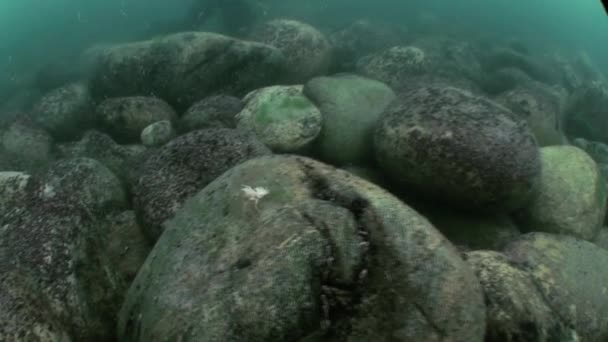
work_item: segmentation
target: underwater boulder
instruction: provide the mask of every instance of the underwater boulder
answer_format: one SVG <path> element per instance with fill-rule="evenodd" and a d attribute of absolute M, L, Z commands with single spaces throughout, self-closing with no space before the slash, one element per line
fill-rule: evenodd
<path fill-rule="evenodd" d="M 403 190 L 418 190 L 419 194 L 465 207 L 495 211 L 516 209 L 526 205 L 535 193 L 540 175 L 540 160 L 538 146 L 525 121 L 512 119 L 513 114 L 506 108 L 485 98 L 476 96 L 467 91 L 451 87 L 427 86 L 401 94 L 387 108 L 379 121 L 375 134 L 375 152 L 380 168 Z"/>
<path fill-rule="evenodd" d="M 52 152 L 53 146 L 53 139 L 48 132 L 34 125 L 27 124 L 19 122 L 14 122 L 2 135 L 1 146 L 3 151 L 11 161 L 14 170 L 34 172 L 47 166 L 52 160 L 54 156 Z"/>
<path fill-rule="evenodd" d="M 239 98 L 228 95 L 213 95 L 205 98 L 195 103 L 183 114 L 178 123 L 178 131 L 185 133 L 195 130 L 209 128 L 236 128 L 236 121 L 235 117 L 243 108 L 244 104 Z"/>
<path fill-rule="evenodd" d="M 313 77 L 322 75 L 328 72 L 331 63 L 332 55 L 332 48 L 326 36 L 315 28 L 305 23 L 296 20 L 276 19 L 267 22 L 261 25 L 253 31 L 250 37 L 252 40 L 261 42 L 276 47 L 283 53 L 286 59 L 286 74 L 283 78 L 286 82 L 296 84 L 303 83 Z"/>
<path fill-rule="evenodd" d="M 0 217 L 6 214 L 7 211 L 15 201 L 18 201 L 27 194 L 27 187 L 30 181 L 31 177 L 29 174 L 23 172 L 7 171 L 2 171 L 0 174 Z"/>
<path fill-rule="evenodd" d="M 524 268 L 517 268 L 508 257 L 501 253 L 493 251 L 473 251 L 465 254 L 465 259 L 474 269 L 483 289 L 487 311 L 486 341 L 528 341 L 532 342 L 575 341 L 572 337 L 576 334 L 552 309 L 551 303 L 546 301 L 542 290 L 538 288 L 531 274 Z"/>
<path fill-rule="evenodd" d="M 170 105 L 160 99 L 152 97 L 135 96 L 131 97 L 112 98 L 103 101 L 96 107 L 96 114 L 100 123 L 106 132 L 119 142 L 126 143 L 139 141 L 142 130 L 149 125 L 162 120 L 167 120 L 171 121 L 176 120 L 177 115 Z"/>
<path fill-rule="evenodd" d="M 304 87 L 304 94 L 316 104 L 323 116 L 323 128 L 315 144 L 318 155 L 323 160 L 339 166 L 350 164 L 364 165 L 373 160 L 373 137 L 374 129 L 381 114 L 390 102 L 394 100 L 395 94 L 388 86 L 380 82 L 360 76 L 349 74 L 340 74 L 332 76 L 312 78 Z"/>
<path fill-rule="evenodd" d="M 94 159 L 102 163 L 116 175 L 126 185 L 130 187 L 136 182 L 138 176 L 137 171 L 142 160 L 146 159 L 146 147 L 139 145 L 119 145 L 109 136 L 103 133 L 91 130 L 85 132 L 80 141 L 58 145 L 59 155 L 64 158 L 70 158 L 85 157 Z"/>
<path fill-rule="evenodd" d="M 205 32 L 183 32 L 169 35 L 146 41 L 123 44 L 103 49 L 95 60 L 97 64 L 91 82 L 91 90 L 95 98 L 100 99 L 106 98 L 145 95 L 151 95 L 164 99 L 179 111 L 184 110 L 197 101 L 211 95 L 224 94 L 242 96 L 251 90 L 276 83 L 283 75 L 285 59 L 283 55 L 278 49 L 268 45 L 236 39 L 218 34 Z"/>
<path fill-rule="evenodd" d="M 531 77 L 521 70 L 515 67 L 508 67 L 483 73 L 478 81 L 478 83 L 482 91 L 489 95 L 494 96 L 500 95 L 502 93 L 517 87 L 534 81 Z"/>
<path fill-rule="evenodd" d="M 359 74 L 386 83 L 394 89 L 399 89 L 404 87 L 403 83 L 409 81 L 410 78 L 420 76 L 429 72 L 432 63 L 427 57 L 425 51 L 415 46 L 394 46 L 387 49 L 362 57 L 357 63 L 356 69 Z"/>
<path fill-rule="evenodd" d="M 65 141 L 78 136 L 87 129 L 92 127 L 94 123 L 94 117 L 92 105 L 92 100 L 88 89 L 86 85 L 82 83 L 73 83 L 68 85 L 58 88 L 44 95 L 34 106 L 32 113 L 32 120 L 50 133 L 57 141 Z"/>
<path fill-rule="evenodd" d="M 358 20 L 334 32 L 328 37 L 334 49 L 333 58 L 334 69 L 353 71 L 358 59 L 366 55 L 374 53 L 402 43 L 405 38 L 406 32 L 402 29 L 396 28 L 382 23 L 372 22 L 368 20 Z"/>
<path fill-rule="evenodd" d="M 122 184 L 117 176 L 105 166 L 97 160 L 89 158 L 73 158 L 60 160 L 51 165 L 45 176 L 45 192 L 50 195 L 61 191 L 65 197 L 87 208 L 91 213 L 99 215 L 109 211 L 122 210 L 126 209 L 127 205 L 127 199 L 125 191 Z"/>
<path fill-rule="evenodd" d="M 279 85 L 259 89 L 250 93 L 243 99 L 244 107 L 236 116 L 237 128 L 251 133 L 274 152 L 283 153 L 294 153 L 304 151 L 317 137 L 321 131 L 323 119 L 320 110 L 302 93 L 303 85 L 283 86 Z"/>
<path fill-rule="evenodd" d="M 605 266 L 608 262 L 608 252 L 592 243 L 587 241 L 564 235 L 558 235 L 543 233 L 532 233 L 524 235 L 505 249 L 504 253 L 509 259 L 511 264 L 531 275 L 531 279 L 552 311 L 554 316 L 559 317 L 562 323 L 572 329 L 572 340 L 579 341 L 604 341 L 608 335 L 608 297 L 606 293 L 606 285 L 608 281 L 608 271 Z"/>
<path fill-rule="evenodd" d="M 524 85 L 520 85 L 497 96 L 494 100 L 502 104 L 509 109 L 520 118 L 526 121 L 531 130 L 534 134 L 540 147 L 555 145 L 563 145 L 566 141 L 562 129 L 562 114 L 566 95 L 541 83 L 535 82 L 529 82 Z"/>
<path fill-rule="evenodd" d="M 189 338 L 198 341 L 389 341 L 451 341 L 482 342 L 485 328 L 485 310 L 480 286 L 472 271 L 453 246 L 423 217 L 384 190 L 353 175 L 307 158 L 294 156 L 264 156 L 247 161 L 227 171 L 186 202 L 166 224 L 166 228 L 133 282 L 120 313 L 118 335 L 120 341 L 141 341 Z"/>
<path fill-rule="evenodd" d="M 480 57 L 481 64 L 484 71 L 489 72 L 509 67 L 514 67 L 523 71 L 529 76 L 537 81 L 549 84 L 552 84 L 558 82 L 555 76 L 555 71 L 547 64 L 541 64 L 541 62 L 536 60 L 531 57 L 508 48 L 501 47 L 499 48 L 494 48 L 488 51 Z"/>
<path fill-rule="evenodd" d="M 26 194 L 12 205 L 0 218 L 0 252 L 0 298 L 3 304 L 0 308 L 0 336 L 0 340 L 13 341 L 28 335 L 31 339 L 21 341 L 50 341 L 44 338 L 67 338 L 60 341 L 111 341 L 115 335 L 115 319 L 126 287 L 120 280 L 106 255 L 106 248 L 104 227 L 87 207 L 67 196 L 61 191 L 50 191 L 44 181 L 30 180 L 26 188 Z"/>
<path fill-rule="evenodd" d="M 144 231 L 151 240 L 156 241 L 163 231 L 162 223 L 172 217 L 185 201 L 227 170 L 251 158 L 271 153 L 263 144 L 252 135 L 233 129 L 222 129 L 218 128 L 194 131 L 174 139 L 154 153 L 142 164 L 140 176 L 133 189 L 134 195 L 134 208 Z"/>
<path fill-rule="evenodd" d="M 568 135 L 576 137 L 581 137 L 589 140 L 602 142 L 608 144 L 608 86 L 600 83 L 589 83 L 575 90 L 571 95 L 565 110 L 565 130 Z"/>
<path fill-rule="evenodd" d="M 151 124 L 144 128 L 141 133 L 140 138 L 144 146 L 151 147 L 156 147 L 161 146 L 170 141 L 176 134 L 171 121 L 169 120 L 162 120 Z"/>
<path fill-rule="evenodd" d="M 121 212 L 113 213 L 106 217 L 107 227 L 107 255 L 119 275 L 126 284 L 130 284 L 143 264 L 152 247 L 142 230 L 136 219 L 135 211 L 130 210 Z"/>
<path fill-rule="evenodd" d="M 550 146 L 541 149 L 541 174 L 538 194 L 531 203 L 516 213 L 517 221 L 522 229 L 528 231 L 536 231 L 560 234 L 565 234 L 587 240 L 592 241 L 600 230 L 606 213 L 606 201 L 607 197 L 605 181 L 596 164 L 590 156 L 582 150 L 573 146 Z"/>

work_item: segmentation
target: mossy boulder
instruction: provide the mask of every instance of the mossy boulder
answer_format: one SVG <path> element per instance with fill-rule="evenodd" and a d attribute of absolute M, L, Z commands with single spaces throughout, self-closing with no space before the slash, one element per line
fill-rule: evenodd
<path fill-rule="evenodd" d="M 573 146 L 549 146 L 541 149 L 541 160 L 542 168 L 538 196 L 527 206 L 520 211 L 516 215 L 521 227 L 527 231 L 539 231 L 560 234 L 566 234 L 590 241 L 594 239 L 602 225 L 606 211 L 606 184 L 596 164 L 590 156 L 582 150 Z"/>
<path fill-rule="evenodd" d="M 546 301 L 544 292 L 538 288 L 532 276 L 526 269 L 518 268 L 510 258 L 501 253 L 493 251 L 474 251 L 466 253 L 466 260 L 472 265 L 483 288 L 487 312 L 486 340 L 493 341 L 531 341 L 540 342 L 563 341 L 575 341 L 576 332 L 569 327 L 567 322 L 562 321 L 559 315 L 554 312 L 550 302 Z"/>
<path fill-rule="evenodd" d="M 178 131 L 185 133 L 195 130 L 209 128 L 236 128 L 236 121 L 235 117 L 243 108 L 244 104 L 240 98 L 228 95 L 216 95 L 207 97 L 195 103 L 183 114 L 178 123 Z"/>
<path fill-rule="evenodd" d="M 285 63 L 284 55 L 276 48 L 264 44 L 240 40 L 219 34 L 204 32 L 182 32 L 161 37 L 151 40 L 122 44 L 104 48 L 98 52 L 94 60 L 95 66 L 91 84 L 91 92 L 95 98 L 135 96 L 152 94 L 168 102 L 179 111 L 184 110 L 197 101 L 211 95 L 221 94 L 244 95 L 251 90 L 276 83 L 283 74 Z"/>
<path fill-rule="evenodd" d="M 148 126 L 158 121 L 166 120 L 171 121 L 176 120 L 177 116 L 173 108 L 163 100 L 152 97 L 135 96 L 131 97 L 112 98 L 103 101 L 96 107 L 96 114 L 104 130 L 117 141 L 123 143 L 139 142 L 142 131 Z"/>
<path fill-rule="evenodd" d="M 268 149 L 252 135 L 236 130 L 219 128 L 194 131 L 176 138 L 156 151 L 143 163 L 138 180 L 133 189 L 134 197 L 134 208 L 148 238 L 154 241 L 160 236 L 163 230 L 162 223 L 173 216 L 185 201 L 227 170 L 251 158 L 271 153 Z"/>
<path fill-rule="evenodd" d="M 14 171 L 21 170 L 19 171 L 35 172 L 48 166 L 55 156 L 53 154 L 54 140 L 45 130 L 30 124 L 16 122 L 9 126 L 7 130 L 2 133 L 1 149 L 10 160 Z"/>
<path fill-rule="evenodd" d="M 32 118 L 34 122 L 49 132 L 56 139 L 60 141 L 69 140 L 78 136 L 83 132 L 93 126 L 95 122 L 95 118 L 93 109 L 91 96 L 87 85 L 80 83 L 73 83 L 53 90 L 43 96 L 34 106 L 32 113 Z"/>
<path fill-rule="evenodd" d="M 450 87 L 427 86 L 401 94 L 384 111 L 375 132 L 375 153 L 380 167 L 402 191 L 414 190 L 426 197 L 466 207 L 492 211 L 509 211 L 526 205 L 535 193 L 540 176 L 540 160 L 538 146 L 525 121 L 512 119 L 513 113 L 499 104 L 461 89 Z"/>
<path fill-rule="evenodd" d="M 566 141 L 565 137 L 562 131 L 562 115 L 565 103 L 565 99 L 566 95 L 546 85 L 532 81 L 525 84 L 520 85 L 497 96 L 495 100 L 507 107 L 520 118 L 527 121 L 530 128 L 534 134 L 539 145 L 542 146 L 563 145 Z"/>
<path fill-rule="evenodd" d="M 556 317 L 565 325 L 572 329 L 571 340 L 590 341 L 603 341 L 608 335 L 608 322 L 605 318 L 608 314 L 608 298 L 605 285 L 608 281 L 608 271 L 605 266 L 608 262 L 608 252 L 592 243 L 569 236 L 543 233 L 532 233 L 524 235 L 519 239 L 508 246 L 504 251 L 512 265 L 530 274 L 530 278 Z"/>
<path fill-rule="evenodd" d="M 314 102 L 320 110 L 323 117 L 323 128 L 315 144 L 317 153 L 322 160 L 341 166 L 350 164 L 363 165 L 373 160 L 373 133 L 380 115 L 388 105 L 395 97 L 395 93 L 386 85 L 380 82 L 351 74 L 340 74 L 335 76 L 313 78 L 304 86 L 304 94 Z"/>
<path fill-rule="evenodd" d="M 170 141 L 176 134 L 171 121 L 167 120 L 162 120 L 151 124 L 144 128 L 141 133 L 140 137 L 143 145 L 149 147 L 156 147 L 161 146 Z"/>
<path fill-rule="evenodd" d="M 322 115 L 318 108 L 303 94 L 301 85 L 293 85 L 291 86 L 275 86 L 259 89 L 247 95 L 244 99 L 245 104 L 243 110 L 237 114 L 236 119 L 238 128 L 252 133 L 269 148 L 275 152 L 296 152 L 305 150 L 317 137 L 322 127 Z"/>
<path fill-rule="evenodd" d="M 104 227 L 95 215 L 91 215 L 90 208 L 75 200 L 75 196 L 68 196 L 69 191 L 50 191 L 45 180 L 32 179 L 27 182 L 24 194 L 0 215 L 0 252 L 0 302 L 0 340 L 13 341 L 106 341 L 114 338 L 116 314 L 126 289 L 106 255 L 106 244 Z"/>
<path fill-rule="evenodd" d="M 165 223 L 166 228 L 132 284 L 120 314 L 118 337 L 121 341 L 139 341 L 189 338 L 204 341 L 427 341 L 483 341 L 485 326 L 484 306 L 479 283 L 456 249 L 431 226 L 428 221 L 387 192 L 350 174 L 303 157 L 287 156 L 266 156 L 247 161 L 226 172 L 185 203 L 172 219 Z M 253 196 L 251 189 L 267 189 L 267 194 L 256 190 L 259 196 Z M 243 192 L 244 184 L 253 188 Z"/>
<path fill-rule="evenodd" d="M 323 33 L 310 25 L 296 20 L 280 19 L 276 19 L 267 22 L 254 29 L 250 37 L 252 40 L 261 42 L 278 48 L 284 55 L 286 59 L 286 75 L 284 79 L 287 83 L 298 84 L 303 83 L 313 77 L 327 73 L 331 63 L 332 53 L 332 49 L 328 40 Z"/>

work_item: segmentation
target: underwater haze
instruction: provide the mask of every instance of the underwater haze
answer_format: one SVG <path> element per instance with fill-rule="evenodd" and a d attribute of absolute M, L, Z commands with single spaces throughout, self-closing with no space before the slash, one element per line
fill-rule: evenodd
<path fill-rule="evenodd" d="M 608 342 L 608 14 L 598 0 L 4 0 L 0 2 L 0 342 L 161 342 L 362 342 L 366 341 L 541 342 Z"/>

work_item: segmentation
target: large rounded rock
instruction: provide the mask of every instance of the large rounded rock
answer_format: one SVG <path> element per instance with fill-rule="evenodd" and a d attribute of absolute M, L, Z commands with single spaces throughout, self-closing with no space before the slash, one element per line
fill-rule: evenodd
<path fill-rule="evenodd" d="M 30 175 L 22 172 L 4 171 L 0 173 L 0 217 L 6 214 L 6 211 L 12 206 L 15 201 L 18 201 L 27 194 L 27 187 L 30 181 L 31 177 Z"/>
<path fill-rule="evenodd" d="M 582 137 L 589 140 L 608 143 L 608 86 L 601 83 L 589 83 L 575 90 L 570 97 L 565 110 L 565 129 L 568 134 L 575 137 Z"/>
<path fill-rule="evenodd" d="M 218 94 L 231 94 L 241 96 L 254 89 L 272 84 L 279 80 L 283 73 L 285 60 L 283 54 L 276 48 L 264 44 L 239 40 L 218 34 L 203 32 L 185 32 L 170 35 L 153 40 L 124 44 L 102 49 L 95 60 L 96 68 L 91 83 L 93 95 L 97 98 L 129 96 L 144 94 L 153 94 L 167 101 L 178 110 L 184 110 L 197 101 L 208 96 Z"/>
<path fill-rule="evenodd" d="M 131 186 L 136 182 L 138 175 L 137 171 L 141 166 L 141 162 L 147 156 L 145 147 L 138 145 L 119 145 L 109 136 L 100 132 L 90 130 L 85 133 L 80 141 L 59 145 L 60 155 L 64 158 L 70 158 L 85 157 L 94 159 L 102 163 L 116 175 L 126 186 Z"/>
<path fill-rule="evenodd" d="M 56 341 L 58 337 L 60 341 L 111 341 L 115 335 L 115 319 L 125 288 L 107 257 L 104 228 L 86 206 L 65 195 L 63 191 L 49 191 L 44 181 L 30 180 L 26 186 L 25 195 L 0 216 L 0 290 L 0 341 Z"/>
<path fill-rule="evenodd" d="M 50 197 L 57 192 L 62 192 L 64 196 L 77 203 L 84 206 L 92 213 L 99 214 L 115 210 L 124 210 L 127 205 L 127 200 L 125 191 L 121 182 L 114 173 L 101 163 L 94 159 L 86 158 L 74 158 L 61 160 L 53 164 L 49 169 L 46 175 L 45 191 Z"/>
<path fill-rule="evenodd" d="M 134 207 L 142 224 L 142 228 L 150 239 L 155 240 L 160 236 L 163 230 L 161 223 L 172 217 L 185 201 L 227 170 L 250 158 L 271 153 L 268 149 L 253 136 L 236 130 L 226 129 L 209 129 L 196 131 L 180 136 L 162 147 L 143 164 L 140 177 L 134 188 Z"/>
<path fill-rule="evenodd" d="M 361 58 L 357 63 L 357 70 L 360 74 L 383 82 L 396 89 L 403 88 L 403 83 L 414 77 L 420 76 L 429 72 L 432 64 L 425 51 L 415 46 L 395 46 Z"/>
<path fill-rule="evenodd" d="M 175 120 L 177 116 L 173 109 L 164 101 L 160 99 L 152 97 L 147 97 L 138 96 L 134 97 L 113 98 L 105 100 L 97 106 L 96 112 L 102 126 L 113 138 L 120 142 L 135 142 L 139 140 L 141 132 L 149 125 L 158 121 L 167 120 L 171 121 Z"/>
<path fill-rule="evenodd" d="M 405 34 L 404 30 L 381 23 L 373 22 L 366 20 L 358 20 L 334 32 L 328 37 L 334 50 L 333 59 L 335 67 L 340 70 L 353 70 L 358 59 L 366 55 L 401 44 Z"/>
<path fill-rule="evenodd" d="M 380 82 L 351 74 L 342 74 L 329 77 L 318 77 L 311 80 L 304 86 L 304 94 L 313 101 L 321 111 L 323 118 L 323 128 L 316 142 L 317 152 L 322 159 L 337 165 L 364 164 L 372 160 L 373 146 L 373 132 L 380 115 L 395 96 L 394 92 L 386 85 Z"/>
<path fill-rule="evenodd" d="M 605 266 L 608 262 L 608 252 L 592 243 L 567 236 L 542 233 L 525 234 L 521 239 L 508 246 L 504 253 L 509 257 L 511 265 L 528 272 L 532 281 L 541 294 L 547 304 L 553 310 L 553 315 L 559 317 L 561 322 L 572 329 L 572 340 L 587 341 L 603 341 L 608 335 L 608 301 L 606 286 L 608 282 L 608 271 Z"/>
<path fill-rule="evenodd" d="M 239 98 L 227 95 L 218 95 L 208 97 L 197 102 L 190 107 L 182 116 L 179 121 L 178 130 L 184 133 L 199 129 L 212 128 L 236 128 L 236 121 L 235 117 L 243 108 L 244 104 Z"/>
<path fill-rule="evenodd" d="M 156 147 L 161 146 L 170 141 L 176 134 L 171 121 L 167 120 L 162 120 L 149 125 L 142 130 L 140 137 L 143 145 L 149 147 Z"/>
<path fill-rule="evenodd" d="M 285 156 L 270 156 L 253 159 L 229 170 L 188 201 L 167 224 L 167 229 L 157 242 L 131 287 L 120 315 L 118 333 L 121 341 L 163 340 L 183 336 L 199 341 L 446 341 L 481 342 L 485 331 L 485 312 L 479 283 L 456 249 L 431 226 L 428 221 L 384 190 L 352 175 L 303 157 Z"/>
<path fill-rule="evenodd" d="M 531 341 L 540 342 L 563 341 L 577 341 L 571 337 L 577 333 L 568 327 L 566 322 L 561 321 L 560 316 L 553 311 L 550 303 L 546 302 L 543 291 L 539 289 L 527 270 L 515 267 L 510 259 L 501 253 L 488 251 L 475 251 L 466 254 L 466 259 L 474 268 L 483 289 L 487 311 L 486 341 Z"/>
<path fill-rule="evenodd" d="M 14 167 L 19 170 L 35 171 L 40 168 L 44 168 L 52 159 L 53 138 L 43 129 L 19 122 L 14 122 L 2 135 L 1 145 L 3 150 L 10 158 Z"/>
<path fill-rule="evenodd" d="M 509 108 L 522 119 L 526 120 L 537 141 L 540 146 L 561 145 L 565 143 L 565 138 L 562 132 L 562 124 L 561 120 L 564 103 L 563 98 L 565 97 L 553 89 L 543 84 L 536 82 L 529 82 L 525 84 L 518 86 L 499 95 L 495 100 Z"/>
<path fill-rule="evenodd" d="M 325 74 L 328 70 L 331 62 L 332 52 L 331 46 L 325 35 L 310 25 L 295 20 L 277 19 L 265 23 L 256 29 L 251 36 L 252 39 L 258 41 L 277 47 L 285 56 L 287 61 L 287 81 L 293 83 L 302 83 L 313 77 Z"/>
<path fill-rule="evenodd" d="M 293 86 L 275 86 L 259 89 L 247 95 L 244 100 L 245 105 L 242 111 L 236 115 L 238 128 L 251 132 L 271 150 L 284 153 L 301 151 L 310 145 L 320 132 L 322 127 L 322 116 L 319 110 L 302 92 L 302 86 L 297 85 Z"/>
<path fill-rule="evenodd" d="M 552 233 L 566 234 L 592 241 L 597 234 L 603 222 L 606 211 L 606 201 L 607 197 L 605 181 L 596 164 L 590 156 L 579 148 L 572 146 L 552 146 L 541 149 L 542 172 L 538 196 L 516 216 L 520 222 L 521 227 L 529 231 L 542 231 Z"/>
<path fill-rule="evenodd" d="M 38 124 L 49 132 L 58 140 L 67 140 L 76 136 L 93 125 L 94 121 L 91 98 L 87 86 L 81 83 L 74 83 L 54 90 L 43 96 L 35 105 L 33 109 L 33 120 Z"/>
<path fill-rule="evenodd" d="M 507 109 L 485 98 L 477 97 L 466 91 L 455 88 L 430 86 L 421 88 L 403 94 L 386 109 L 377 128 L 375 138 L 375 148 L 377 159 L 381 167 L 393 180 L 407 188 L 414 188 L 426 196 L 447 200 L 472 208 L 497 209 L 511 210 L 525 205 L 534 193 L 540 177 L 540 161 L 538 147 L 526 123 L 512 118 L 513 114 Z"/>

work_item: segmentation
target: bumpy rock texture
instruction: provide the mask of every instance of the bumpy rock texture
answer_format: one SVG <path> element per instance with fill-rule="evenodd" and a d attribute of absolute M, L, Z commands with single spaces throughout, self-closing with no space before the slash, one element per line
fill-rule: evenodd
<path fill-rule="evenodd" d="M 32 112 L 34 121 L 53 135 L 57 140 L 66 140 L 74 137 L 94 124 L 94 117 L 91 97 L 88 89 L 86 85 L 81 83 L 75 83 L 56 89 L 43 96 L 35 105 Z"/>
<path fill-rule="evenodd" d="M 517 268 L 509 258 L 501 253 L 488 251 L 474 251 L 466 254 L 466 259 L 474 268 L 484 291 L 487 315 L 486 341 L 531 341 L 540 342 L 563 341 L 577 341 L 573 338 L 576 332 L 569 328 L 567 321 L 562 321 L 557 313 L 553 311 L 552 306 L 546 300 L 542 289 L 538 288 L 537 284 L 527 270 Z"/>
<path fill-rule="evenodd" d="M 304 88 L 305 95 L 313 101 L 321 111 L 323 118 L 323 128 L 316 142 L 316 151 L 321 159 L 337 165 L 346 165 L 350 164 L 363 165 L 373 160 L 373 133 L 379 117 L 390 102 L 394 100 L 395 94 L 388 86 L 380 82 L 351 74 L 340 74 L 329 77 L 317 77 L 307 82 Z"/>
<path fill-rule="evenodd" d="M 201 100 L 195 103 L 184 113 L 180 119 L 177 127 L 180 132 L 188 132 L 199 129 L 210 128 L 236 128 L 236 122 L 235 116 L 243 109 L 243 102 L 237 97 L 226 95 L 214 95 Z"/>
<path fill-rule="evenodd" d="M 281 152 L 285 153 L 302 151 L 311 144 L 321 131 L 322 125 L 322 116 L 319 110 L 308 98 L 303 95 L 301 84 L 292 86 L 275 86 L 259 89 L 247 95 L 244 99 L 245 105 L 242 111 L 236 116 L 238 128 L 252 133 L 261 141 L 274 152 Z"/>
<path fill-rule="evenodd" d="M 394 181 L 410 189 L 417 189 L 423 195 L 445 201 L 450 201 L 468 207 L 498 210 L 510 210 L 524 206 L 535 192 L 540 177 L 540 161 L 538 147 L 526 123 L 521 120 L 514 120 L 509 110 L 491 101 L 456 88 L 428 86 L 402 94 L 385 110 L 377 128 L 375 138 L 375 151 L 380 166 Z"/>
<path fill-rule="evenodd" d="M 103 227 L 87 207 L 64 192 L 52 192 L 44 181 L 30 180 L 18 198 L 14 198 L 0 218 L 0 295 L 0 341 L 55 341 L 58 337 L 63 341 L 104 341 L 114 338 L 115 319 L 125 288 L 105 254 L 105 234 Z"/>
<path fill-rule="evenodd" d="M 562 324 L 574 330 L 570 340 L 589 341 L 605 341 L 608 337 L 608 322 L 605 318 L 608 314 L 608 296 L 606 292 L 606 285 L 608 281 L 608 272 L 605 266 L 608 262 L 608 251 L 601 248 L 589 242 L 570 237 L 543 233 L 534 233 L 525 235 L 507 247 L 504 252 L 509 258 L 512 265 L 527 272 L 537 291 L 540 292 L 545 302 L 551 309 L 554 316 L 559 318 Z"/>
<path fill-rule="evenodd" d="M 218 34 L 202 32 L 184 32 L 170 35 L 153 40 L 124 44 L 106 48 L 97 53 L 95 72 L 91 82 L 92 92 L 96 98 L 143 95 L 152 95 L 162 98 L 179 110 L 184 110 L 197 101 L 211 95 L 220 94 L 232 94 L 240 96 L 254 89 L 275 83 L 283 73 L 285 60 L 282 53 L 276 48 L 263 44 L 239 40 Z"/>
<path fill-rule="evenodd" d="M 33 172 L 46 167 L 50 163 L 53 158 L 53 138 L 45 130 L 30 124 L 16 122 L 11 125 L 1 134 L 0 153 L 4 153 L 9 160 L 10 168 L 14 170 Z"/>
<path fill-rule="evenodd" d="M 134 207 L 142 224 L 142 227 L 149 238 L 156 240 L 161 234 L 163 230 L 161 224 L 172 216 L 181 206 L 185 200 L 196 193 L 224 172 L 242 162 L 253 157 L 271 153 L 261 142 L 251 135 L 236 130 L 226 129 L 209 129 L 196 131 L 180 136 L 162 147 L 145 162 L 141 168 L 142 172 L 134 189 Z"/>
<path fill-rule="evenodd" d="M 606 211 L 606 186 L 605 181 L 596 164 L 590 156 L 582 150 L 573 146 L 552 146 L 541 149 L 542 170 L 538 196 L 527 206 L 516 214 L 522 228 L 528 231 L 542 231 L 552 233 L 566 234 L 592 241 L 597 234 L 603 222 Z"/>
<path fill-rule="evenodd" d="M 120 142 L 129 142 L 131 143 L 139 141 L 141 132 L 149 125 L 162 120 L 174 121 L 177 117 L 173 109 L 164 101 L 158 98 L 150 97 L 137 96 L 135 97 L 127 97 L 107 99 L 100 103 L 96 108 L 96 112 L 101 125 L 107 133 Z"/>
<path fill-rule="evenodd" d="M 140 137 L 143 145 L 149 147 L 156 147 L 161 146 L 170 141 L 176 134 L 171 121 L 167 120 L 162 120 L 149 125 L 142 130 Z"/>
<path fill-rule="evenodd" d="M 287 63 L 287 75 L 285 81 L 292 83 L 302 83 L 313 77 L 325 74 L 330 66 L 332 54 L 331 46 L 325 35 L 312 26 L 295 20 L 277 19 L 265 23 L 256 29 L 250 37 L 254 40 L 259 41 L 276 47 L 285 55 Z"/>
<path fill-rule="evenodd" d="M 269 342 L 276 341 L 482 341 L 485 327 L 485 315 L 480 286 L 472 271 L 460 257 L 456 249 L 421 216 L 385 191 L 352 175 L 303 157 L 271 156 L 250 160 L 225 173 L 188 201 L 167 224 L 167 229 L 157 242 L 131 287 L 121 312 L 118 330 L 120 341 L 176 340 Z M 241 190 L 243 185 L 266 188 L 269 194 L 256 199 Z"/>

